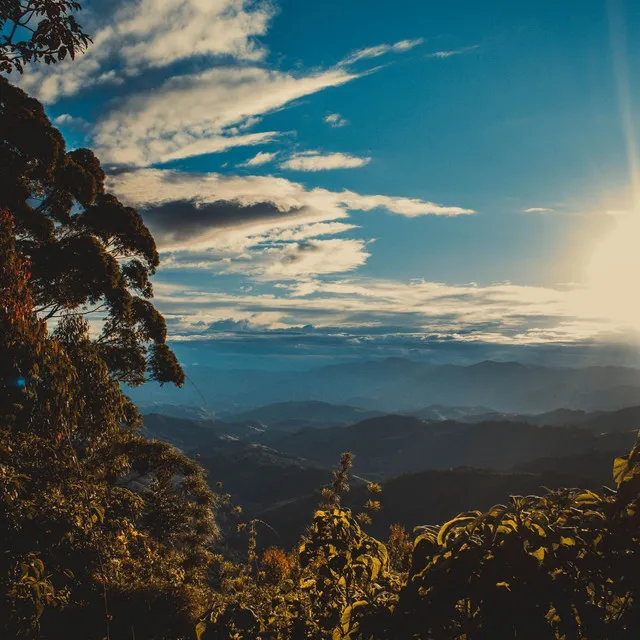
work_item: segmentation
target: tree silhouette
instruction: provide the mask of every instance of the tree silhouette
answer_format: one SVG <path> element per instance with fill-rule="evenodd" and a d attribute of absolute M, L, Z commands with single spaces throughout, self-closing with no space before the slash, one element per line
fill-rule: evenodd
<path fill-rule="evenodd" d="M 163 318 L 149 300 L 153 293 L 149 277 L 159 265 L 158 252 L 152 236 L 137 211 L 124 205 L 105 189 L 105 175 L 96 156 L 89 149 L 67 150 L 62 135 L 49 121 L 41 104 L 0 77 L 0 206 L 14 215 L 18 250 L 30 260 L 32 290 L 37 312 L 46 319 L 57 318 L 65 312 L 79 310 L 83 313 L 96 313 L 102 321 L 102 329 L 97 341 L 102 356 L 116 380 L 134 385 L 143 383 L 147 376 L 161 383 L 184 384 L 184 375 L 173 353 L 166 344 L 166 326 Z"/>
<path fill-rule="evenodd" d="M 25 63 L 42 61 L 48 65 L 69 57 L 74 59 L 76 54 L 86 49 L 91 40 L 78 23 L 73 14 L 81 9 L 80 3 L 71 0 L 0 0 L 0 71 L 9 73 L 15 70 L 22 73 Z"/>

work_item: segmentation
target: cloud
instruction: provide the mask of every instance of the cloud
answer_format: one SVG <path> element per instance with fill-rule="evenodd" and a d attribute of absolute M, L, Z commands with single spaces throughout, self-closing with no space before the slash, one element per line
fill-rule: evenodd
<path fill-rule="evenodd" d="M 460 207 L 447 207 L 435 203 L 413 198 L 373 195 L 369 196 L 361 195 L 345 190 L 342 194 L 342 203 L 351 209 L 364 211 L 368 211 L 377 208 L 385 209 L 390 212 L 409 217 L 415 217 L 425 215 L 449 216 L 468 215 L 477 213 L 473 210 Z"/>
<path fill-rule="evenodd" d="M 364 195 L 349 191 L 335 192 L 321 188 L 307 189 L 302 184 L 272 176 L 238 176 L 213 173 L 199 174 L 157 169 L 138 169 L 109 176 L 109 187 L 128 204 L 140 208 L 163 250 L 172 251 L 189 249 L 218 248 L 232 246 L 237 249 L 246 247 L 251 238 L 262 238 L 294 229 L 298 234 L 302 228 L 327 231 L 327 227 L 308 227 L 316 223 L 334 223 L 348 217 L 350 211 L 369 211 L 379 207 L 402 216 L 435 215 L 454 216 L 474 213 L 468 208 L 443 206 L 419 199 L 378 195 Z"/>
<path fill-rule="evenodd" d="M 82 118 L 73 116 L 69 114 L 65 113 L 54 118 L 53 123 L 57 126 L 79 131 L 89 131 L 91 124 Z"/>
<path fill-rule="evenodd" d="M 224 291 L 204 291 L 189 287 L 165 289 L 162 283 L 157 289 L 157 301 L 164 312 L 182 316 L 181 324 L 173 334 L 196 340 L 200 332 L 196 322 L 211 322 L 226 318 L 237 320 L 258 314 L 270 320 L 264 329 L 295 329 L 307 324 L 362 341 L 371 340 L 374 335 L 379 342 L 386 334 L 390 341 L 410 338 L 414 345 L 433 340 L 453 340 L 461 342 L 486 342 L 515 346 L 576 343 L 610 337 L 616 329 L 615 325 L 593 315 L 585 314 L 580 304 L 585 290 L 515 285 L 507 282 L 482 286 L 475 284 L 452 285 L 416 279 L 408 282 L 357 277 L 336 279 L 314 276 L 311 264 L 296 270 L 296 260 L 304 261 L 307 255 L 299 256 L 292 252 L 291 263 L 277 259 L 270 273 L 268 261 L 261 267 L 267 274 L 261 289 L 247 293 L 235 294 Z M 271 277 L 280 281 L 265 292 L 264 288 Z M 322 247 L 318 252 L 318 265 L 325 265 Z M 344 269 L 349 267 L 348 250 L 344 249 Z M 327 257 L 337 249 L 327 247 Z M 300 278 L 307 270 L 309 276 Z"/>
<path fill-rule="evenodd" d="M 362 195 L 351 191 L 335 192 L 319 188 L 309 189 L 298 183 L 271 176 L 239 176 L 215 174 L 197 174 L 155 169 L 140 169 L 119 172 L 109 177 L 109 187 L 127 204 L 138 207 L 155 237 L 162 255 L 161 270 L 204 270 L 213 273 L 242 275 L 261 282 L 295 281 L 299 295 L 316 287 L 308 284 L 309 279 L 353 271 L 365 264 L 370 255 L 369 249 L 372 239 L 334 237 L 356 229 L 356 225 L 345 221 L 354 210 L 367 211 L 378 208 L 402 215 L 454 215 L 471 211 L 457 207 L 446 207 L 416 199 L 377 195 Z"/>
<path fill-rule="evenodd" d="M 476 45 L 469 46 L 458 49 L 452 50 L 444 50 L 433 52 L 426 57 L 444 59 L 455 56 L 467 53 L 477 49 L 481 46 L 476 44 Z"/>
<path fill-rule="evenodd" d="M 333 128 L 340 128 L 346 126 L 348 122 L 341 114 L 337 113 L 333 113 L 328 115 L 324 118 L 324 122 Z"/>
<path fill-rule="evenodd" d="M 268 51 L 258 38 L 266 34 L 275 11 L 274 3 L 268 0 L 125 0 L 104 4 L 95 0 L 86 3 L 83 23 L 94 36 L 94 43 L 83 56 L 55 65 L 34 65 L 18 80 L 24 89 L 48 104 L 98 86 L 121 84 L 118 100 L 107 102 L 107 112 L 97 122 L 92 132 L 92 145 L 104 161 L 143 166 L 222 151 L 234 147 L 260 144 L 273 140 L 278 132 L 246 132 L 262 116 L 311 94 L 347 83 L 372 70 L 352 73 L 345 67 L 353 62 L 382 55 L 388 52 L 402 52 L 420 44 L 422 40 L 407 40 L 357 51 L 332 68 L 288 71 L 269 68 L 266 63 Z M 143 83 L 138 79 L 144 73 Z"/>
<path fill-rule="evenodd" d="M 230 262 L 221 269 L 225 273 L 240 273 L 249 275 L 264 281 L 269 280 L 279 281 L 296 280 L 306 277 L 349 272 L 363 265 L 370 255 L 366 250 L 366 241 L 354 239 L 331 238 L 323 240 L 315 240 L 272 246 L 255 253 L 246 253 Z"/>
<path fill-rule="evenodd" d="M 330 87 L 339 86 L 360 77 L 340 69 L 332 69 L 305 75 L 296 75 L 258 67 L 219 67 L 200 73 L 171 78 L 157 89 L 120 100 L 115 108 L 97 124 L 95 138 L 99 153 L 106 161 L 142 165 L 163 162 L 224 149 L 241 144 L 263 142 L 274 138 L 277 134 L 272 132 L 225 137 L 225 129 L 278 109 L 295 100 Z"/>
<path fill-rule="evenodd" d="M 281 163 L 280 167 L 284 169 L 313 172 L 327 170 L 353 168 L 358 168 L 366 165 L 370 163 L 371 157 L 359 157 L 343 153 L 333 153 L 323 154 L 317 151 L 305 151 L 293 155 L 287 160 Z"/>
<path fill-rule="evenodd" d="M 355 51 L 341 61 L 341 65 L 349 65 L 364 59 L 369 59 L 376 58 L 389 53 L 401 53 L 423 44 L 424 38 L 419 38 L 415 39 L 398 41 L 394 44 L 383 44 L 360 49 Z"/>
<path fill-rule="evenodd" d="M 266 33 L 274 12 L 273 4 L 266 1 L 248 2 L 241 0 L 141 0 L 135 2 L 113 3 L 113 8 L 104 15 L 105 8 L 95 1 L 89 2 L 83 15 L 83 24 L 93 35 L 93 43 L 85 54 L 74 61 L 65 61 L 56 65 L 33 65 L 21 80 L 22 86 L 29 92 L 45 102 L 54 102 L 64 96 L 70 96 L 92 85 L 125 81 L 150 68 L 160 67 L 191 59 L 230 57 L 240 61 L 256 61 L 264 58 L 266 51 L 254 38 Z"/>
<path fill-rule="evenodd" d="M 244 162 L 235 166 L 238 167 L 251 167 L 260 166 L 272 162 L 277 156 L 279 152 L 268 153 L 270 152 L 258 152 L 256 155 Z"/>
<path fill-rule="evenodd" d="M 542 213 L 540 214 L 552 212 L 555 210 L 550 208 L 537 207 L 533 207 L 524 210 L 524 213 Z"/>

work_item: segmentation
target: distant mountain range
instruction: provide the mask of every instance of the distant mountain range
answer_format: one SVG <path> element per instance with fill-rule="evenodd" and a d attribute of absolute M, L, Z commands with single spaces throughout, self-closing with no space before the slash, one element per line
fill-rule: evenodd
<path fill-rule="evenodd" d="M 307 428 L 326 428 L 336 426 L 346 426 L 365 419 L 383 415 L 379 412 L 346 405 L 337 405 L 319 401 L 296 401 L 270 404 L 247 411 L 235 414 L 224 413 L 219 415 L 222 419 L 232 422 L 247 422 L 266 426 L 271 429 L 281 431 L 295 431 Z"/>
<path fill-rule="evenodd" d="M 187 368 L 188 382 L 182 390 L 150 385 L 130 390 L 131 397 L 141 406 L 164 404 L 198 407 L 209 415 L 240 415 L 257 407 L 278 403 L 315 401 L 361 408 L 365 411 L 388 413 L 413 413 L 434 405 L 453 407 L 491 407 L 494 412 L 528 414 L 547 412 L 562 407 L 572 410 L 593 411 L 599 410 L 610 411 L 629 406 L 640 405 L 640 370 L 623 367 L 552 368 L 509 362 L 488 361 L 468 366 L 427 364 L 399 358 L 342 364 L 303 371 L 278 372 L 253 370 L 224 371 L 198 366 Z"/>
<path fill-rule="evenodd" d="M 376 415 L 349 425 L 332 426 L 321 419 L 336 420 L 370 414 L 357 408 L 312 402 L 272 405 L 242 414 L 227 415 L 227 420 L 208 418 L 195 420 L 157 414 L 145 415 L 146 435 L 170 442 L 203 463 L 213 486 L 218 480 L 249 517 L 259 517 L 280 533 L 281 541 L 262 538 L 276 545 L 295 538 L 318 502 L 320 488 L 328 484 L 341 452 L 348 450 L 355 454 L 353 489 L 345 500 L 356 509 L 367 500 L 361 488 L 367 479 L 383 482 L 383 511 L 375 520 L 376 533 L 396 521 L 408 526 L 438 522 L 472 506 L 482 508 L 507 499 L 509 495 L 543 491 L 542 487 L 580 486 L 593 487 L 611 483 L 612 460 L 627 451 L 635 438 L 640 419 L 640 406 L 613 412 L 558 411 L 532 416 L 490 413 L 492 420 L 479 420 L 488 407 L 459 408 L 439 407 L 417 412 L 423 415 L 458 415 L 469 420 L 425 420 L 414 416 Z M 282 423 L 305 422 L 299 415 L 309 410 L 314 426 L 292 431 L 282 429 Z M 465 414 L 481 411 L 475 418 Z"/>
<path fill-rule="evenodd" d="M 375 479 L 388 478 L 410 472 L 417 472 L 426 469 L 448 469 L 462 466 L 498 470 L 507 470 L 537 458 L 572 455 L 597 451 L 626 451 L 635 440 L 635 432 L 625 430 L 599 435 L 585 426 L 539 426 L 521 422 L 494 421 L 472 424 L 450 421 L 429 423 L 413 417 L 394 415 L 369 419 L 348 427 L 300 431 L 269 442 L 272 447 L 286 453 L 307 459 L 324 466 L 335 466 L 342 451 L 351 451 L 354 455 L 354 472 Z"/>

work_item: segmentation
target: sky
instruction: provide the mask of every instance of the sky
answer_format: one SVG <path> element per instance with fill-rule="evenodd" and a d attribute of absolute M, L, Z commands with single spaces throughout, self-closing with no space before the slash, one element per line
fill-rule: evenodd
<path fill-rule="evenodd" d="M 31 67 L 18 83 L 42 102 L 71 147 L 91 146 L 109 173 L 108 189 L 141 211 L 161 250 L 162 265 L 154 279 L 156 305 L 166 316 L 172 341 L 192 358 L 308 360 L 377 355 L 410 355 L 441 360 L 492 356 L 514 358 L 537 350 L 543 360 L 556 350 L 604 361 L 636 357 L 640 324 L 638 297 L 640 205 L 635 126 L 639 116 L 640 4 L 627 0 L 559 2 L 376 0 L 122 0 L 106 3 L 85 1 L 80 20 L 95 42 L 82 57 L 58 65 Z"/>

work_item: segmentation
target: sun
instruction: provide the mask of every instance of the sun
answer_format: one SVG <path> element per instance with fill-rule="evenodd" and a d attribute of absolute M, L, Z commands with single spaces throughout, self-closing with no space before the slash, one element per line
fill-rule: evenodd
<path fill-rule="evenodd" d="M 620 328 L 640 330 L 640 208 L 628 213 L 615 213 L 615 227 L 598 242 L 587 266 L 587 278 L 586 303 L 591 314 L 607 319 Z"/>

